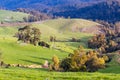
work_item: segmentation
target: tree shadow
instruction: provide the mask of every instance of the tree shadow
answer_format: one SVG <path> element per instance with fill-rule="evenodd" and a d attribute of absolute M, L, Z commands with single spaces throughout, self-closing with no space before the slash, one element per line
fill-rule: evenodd
<path fill-rule="evenodd" d="M 116 65 L 112 66 L 109 66 L 104 69 L 100 69 L 98 72 L 102 73 L 106 73 L 104 74 L 109 73 L 116 74 L 120 74 L 120 65 Z"/>
<path fill-rule="evenodd" d="M 31 63 L 34 64 L 42 65 L 42 63 L 29 60 L 21 59 L 19 59 L 25 62 Z"/>
<path fill-rule="evenodd" d="M 31 56 L 30 57 L 37 59 L 43 60 L 52 61 L 51 59 L 41 57 Z"/>

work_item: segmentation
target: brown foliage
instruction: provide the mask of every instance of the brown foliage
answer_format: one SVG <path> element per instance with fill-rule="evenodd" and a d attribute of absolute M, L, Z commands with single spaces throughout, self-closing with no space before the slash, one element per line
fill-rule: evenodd
<path fill-rule="evenodd" d="M 93 38 L 88 41 L 88 47 L 90 48 L 97 49 L 100 51 L 98 52 L 107 53 L 116 51 L 120 49 L 120 39 L 118 38 L 120 38 L 119 34 L 120 34 L 118 30 L 118 24 L 117 26 L 115 25 L 104 22 L 98 22 L 100 23 L 104 26 L 101 26 L 101 30 L 102 30 L 104 34 L 99 34 L 92 37 Z"/>

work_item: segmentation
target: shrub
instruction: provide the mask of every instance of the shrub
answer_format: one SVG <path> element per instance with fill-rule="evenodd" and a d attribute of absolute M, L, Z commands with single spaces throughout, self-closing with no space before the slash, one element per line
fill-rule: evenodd
<path fill-rule="evenodd" d="M 105 67 L 105 62 L 103 58 L 99 58 L 96 56 L 95 56 L 91 58 L 87 61 L 86 62 L 85 64 L 87 68 L 87 71 L 92 72 L 97 71 L 97 70 Z"/>
<path fill-rule="evenodd" d="M 60 64 L 60 67 L 62 67 L 64 71 L 70 71 L 72 67 L 71 62 L 71 58 L 66 58 L 62 60 Z"/>
<path fill-rule="evenodd" d="M 91 71 L 89 72 L 97 71 L 97 70 L 105 67 L 105 60 L 107 60 L 107 57 L 106 56 L 102 57 L 103 56 L 98 56 L 99 53 L 95 51 L 92 51 L 86 52 L 82 46 L 81 46 L 76 50 L 75 50 L 73 54 L 69 54 L 67 58 L 63 59 L 60 63 L 60 68 L 61 68 L 65 71 Z M 56 60 L 54 58 L 53 62 L 55 63 Z M 55 64 L 54 65 L 55 67 Z"/>
<path fill-rule="evenodd" d="M 50 70 L 57 70 L 55 71 L 59 70 L 59 58 L 57 56 L 53 56 L 52 60 L 53 62 L 54 63 L 50 65 Z"/>

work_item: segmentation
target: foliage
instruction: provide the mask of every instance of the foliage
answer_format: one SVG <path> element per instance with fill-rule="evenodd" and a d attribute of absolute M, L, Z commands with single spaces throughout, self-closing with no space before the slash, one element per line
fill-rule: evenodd
<path fill-rule="evenodd" d="M 77 39 L 73 37 L 70 41 L 73 42 L 80 42 L 82 40 L 78 39 Z"/>
<path fill-rule="evenodd" d="M 56 36 L 50 36 L 50 40 L 51 42 L 55 42 L 56 40 Z"/>
<path fill-rule="evenodd" d="M 2 52 L 0 50 L 0 63 L 2 60 Z"/>
<path fill-rule="evenodd" d="M 100 51 L 98 52 L 106 53 L 113 52 L 119 50 L 120 50 L 120 39 L 119 41 L 120 35 L 118 34 L 120 34 L 118 26 L 104 22 L 98 22 L 100 23 L 104 26 L 100 26 L 102 31 L 103 31 L 104 34 L 99 34 L 92 37 L 93 38 L 88 41 L 88 47 L 90 48 L 97 49 Z"/>
<path fill-rule="evenodd" d="M 52 17 L 47 15 L 46 13 L 43 13 L 39 11 L 35 10 L 28 9 L 22 8 L 17 8 L 17 11 L 29 14 L 31 14 L 27 17 L 25 17 L 23 18 L 25 22 L 32 22 L 46 20 L 53 18 Z"/>
<path fill-rule="evenodd" d="M 99 58 L 96 56 L 93 57 L 86 62 L 87 71 L 94 72 L 92 71 L 97 71 L 97 70 L 105 67 L 105 62 L 103 58 Z"/>
<path fill-rule="evenodd" d="M 60 68 L 61 68 L 65 71 L 86 71 L 93 72 L 99 70 L 97 69 L 105 68 L 105 58 L 104 60 L 103 56 L 98 56 L 101 55 L 97 52 L 95 51 L 91 51 L 87 52 L 83 50 L 85 49 L 81 46 L 76 50 L 75 50 L 73 54 L 70 54 L 67 58 L 63 59 L 60 63 Z"/>
<path fill-rule="evenodd" d="M 54 55 L 52 59 L 53 63 L 54 64 L 50 65 L 50 70 L 57 70 L 55 71 L 59 70 L 59 58 L 58 57 Z"/>
<path fill-rule="evenodd" d="M 17 36 L 18 38 L 18 40 L 20 40 L 26 43 L 30 43 L 36 45 L 37 45 L 37 44 L 40 40 L 40 34 L 41 34 L 40 30 L 34 27 L 32 29 L 30 26 L 26 26 L 22 28 L 19 28 Z"/>
<path fill-rule="evenodd" d="M 19 68 L 15 68 L 11 67 L 6 69 L 7 68 L 0 68 L 0 79 L 3 80 L 17 80 L 21 79 L 26 80 L 31 80 L 29 79 L 35 80 L 33 79 L 39 80 L 41 79 L 42 80 L 46 79 L 55 80 L 53 79 L 66 80 L 64 79 L 69 80 L 94 80 L 92 79 L 98 80 L 102 80 L 100 79 L 107 80 L 118 80 L 120 77 L 120 66 L 115 64 L 116 63 L 112 61 L 112 65 L 111 62 L 107 64 L 111 65 L 110 66 L 104 69 L 98 71 L 94 73 L 82 72 L 53 72 L 55 71 L 50 72 L 46 69 L 35 69 Z M 23 64 L 27 65 L 32 64 L 40 64 L 40 63 L 44 64 L 45 59 L 49 60 L 50 61 L 52 56 L 55 55 L 59 57 L 60 60 L 69 54 L 62 52 L 54 50 L 50 50 L 45 48 L 37 47 L 31 46 L 33 45 L 22 46 L 18 44 L 16 44 L 16 39 L 8 38 L 10 39 L 4 39 L 6 40 L 0 39 L 0 46 L 2 51 L 3 59 L 6 63 L 15 64 Z"/>

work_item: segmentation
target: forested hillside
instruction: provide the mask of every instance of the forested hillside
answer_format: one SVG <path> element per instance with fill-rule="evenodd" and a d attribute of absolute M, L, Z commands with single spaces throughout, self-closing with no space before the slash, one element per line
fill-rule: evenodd
<path fill-rule="evenodd" d="M 120 20 L 120 5 L 118 1 L 105 1 L 107 2 L 103 2 L 90 6 L 89 6 L 82 8 L 77 9 L 77 8 L 73 10 L 69 10 L 62 12 L 58 12 L 54 13 L 54 15 L 61 16 L 63 16 L 67 18 L 68 17 L 75 18 L 79 18 L 90 19 L 94 20 L 99 19 L 97 20 L 102 20 L 110 22 L 114 22 L 113 23 Z"/>
<path fill-rule="evenodd" d="M 113 22 L 113 23 L 120 20 L 120 13 L 119 15 L 120 11 L 120 5 L 119 0 L 74 0 L 76 1 L 72 0 L 27 0 L 23 1 L 19 0 L 4 0 L 0 2 L 0 7 L 3 9 L 7 9 L 16 10 L 18 8 L 25 8 L 35 10 L 46 13 L 50 15 L 59 16 L 75 18 L 80 18 L 96 20 L 96 19 L 101 20 L 107 21 L 109 22 Z M 17 4 L 18 3 L 20 4 Z M 15 5 L 16 4 L 18 5 Z"/>

